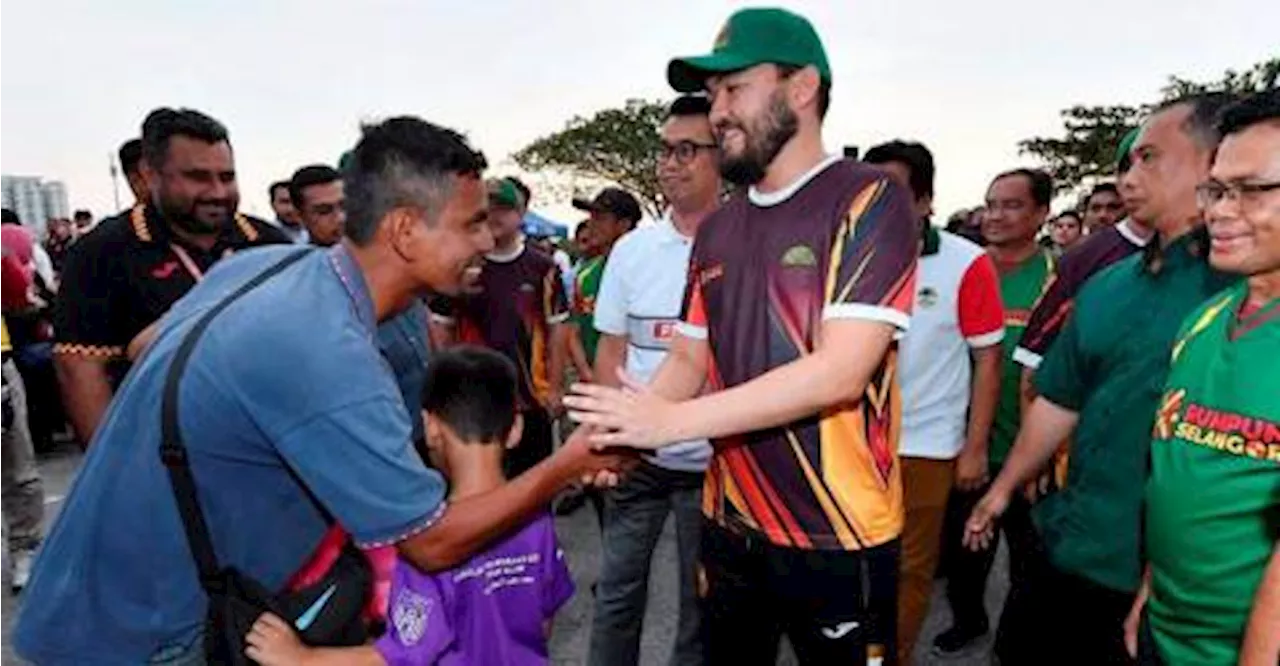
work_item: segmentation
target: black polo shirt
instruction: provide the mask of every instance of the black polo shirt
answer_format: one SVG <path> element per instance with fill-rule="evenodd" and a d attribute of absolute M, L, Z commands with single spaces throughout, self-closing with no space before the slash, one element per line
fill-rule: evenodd
<path fill-rule="evenodd" d="M 188 292 L 216 261 L 238 250 L 260 245 L 290 242 L 280 231 L 263 221 L 237 213 L 209 252 L 184 243 L 171 232 L 167 223 L 152 207 L 140 205 L 103 221 L 70 248 L 62 274 L 60 292 L 54 306 L 55 353 L 112 361 L 114 380 L 118 381 L 127 369 L 125 350 L 135 336 L 167 312 L 171 305 Z"/>

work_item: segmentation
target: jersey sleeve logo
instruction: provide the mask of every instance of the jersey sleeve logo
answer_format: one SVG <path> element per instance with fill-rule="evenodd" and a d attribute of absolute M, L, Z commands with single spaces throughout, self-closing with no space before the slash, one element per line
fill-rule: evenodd
<path fill-rule="evenodd" d="M 1182 406 L 1186 393 L 1184 389 L 1167 392 L 1161 402 L 1154 427 L 1154 436 L 1159 439 L 1168 439 L 1172 437 L 1175 427 L 1179 420 Z"/>
<path fill-rule="evenodd" d="M 923 308 L 930 308 L 937 304 L 939 297 L 937 290 L 930 286 L 924 286 L 917 292 L 917 305 Z"/>

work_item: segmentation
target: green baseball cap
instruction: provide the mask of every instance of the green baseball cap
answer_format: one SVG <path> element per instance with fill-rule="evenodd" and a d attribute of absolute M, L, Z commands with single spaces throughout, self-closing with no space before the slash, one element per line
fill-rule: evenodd
<path fill-rule="evenodd" d="M 490 205 L 516 209 L 521 208 L 523 204 L 522 194 L 509 179 L 503 178 L 488 181 L 487 188 Z"/>
<path fill-rule="evenodd" d="M 1118 145 L 1115 156 L 1115 160 L 1118 165 L 1126 165 L 1129 160 L 1129 155 L 1141 132 L 1141 127 L 1135 127 L 1125 134 Z"/>
<path fill-rule="evenodd" d="M 748 8 L 734 13 L 721 29 L 710 54 L 673 59 L 669 64 L 667 74 L 669 83 L 677 92 L 690 93 L 704 90 L 706 80 L 710 75 L 737 71 L 768 63 L 801 67 L 811 65 L 816 68 L 822 80 L 830 84 L 832 80 L 831 71 L 823 45 L 811 23 L 804 17 L 781 8 Z"/>

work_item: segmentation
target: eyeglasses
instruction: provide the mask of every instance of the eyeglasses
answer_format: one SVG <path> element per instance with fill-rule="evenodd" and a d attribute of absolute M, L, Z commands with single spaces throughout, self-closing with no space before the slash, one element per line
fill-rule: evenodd
<path fill-rule="evenodd" d="M 1199 185 L 1196 189 L 1197 201 L 1200 207 L 1207 210 L 1226 199 L 1237 202 L 1246 207 L 1256 205 L 1265 193 L 1280 189 L 1280 181 L 1266 182 L 1240 182 L 1224 183 L 1215 180 L 1211 180 Z"/>
<path fill-rule="evenodd" d="M 715 143 L 701 143 L 685 140 L 672 144 L 663 142 L 658 154 L 659 162 L 665 161 L 674 156 L 677 163 L 681 165 L 686 165 L 693 161 L 700 150 L 709 150 L 719 148 Z"/>

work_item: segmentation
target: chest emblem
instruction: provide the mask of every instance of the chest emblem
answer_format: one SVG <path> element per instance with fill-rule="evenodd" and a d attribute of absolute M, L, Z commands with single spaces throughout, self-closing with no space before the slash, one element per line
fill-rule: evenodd
<path fill-rule="evenodd" d="M 817 267 L 817 259 L 813 249 L 805 245 L 794 245 L 786 250 L 781 259 L 780 264 L 784 267 Z"/>
<path fill-rule="evenodd" d="M 401 643 L 407 646 L 413 646 L 421 640 L 426 631 L 433 605 L 433 600 L 409 589 L 404 588 L 396 598 L 391 618 Z"/>
<path fill-rule="evenodd" d="M 924 286 L 918 291 L 917 298 L 917 305 L 924 308 L 930 308 L 937 304 L 939 297 L 937 290 L 930 286 Z"/>

